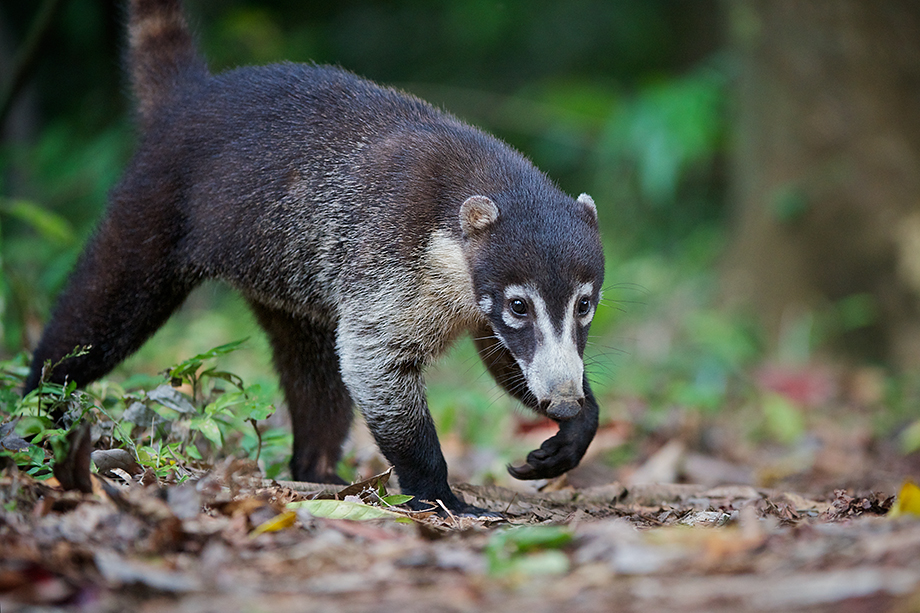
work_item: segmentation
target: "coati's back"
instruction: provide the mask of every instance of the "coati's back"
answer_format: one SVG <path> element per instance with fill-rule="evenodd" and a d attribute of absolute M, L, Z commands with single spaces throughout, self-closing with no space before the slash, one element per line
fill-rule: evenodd
<path fill-rule="evenodd" d="M 453 226 L 458 234 L 457 211 L 462 200 L 474 193 L 518 192 L 538 178 L 537 192 L 546 192 L 550 183 L 525 160 L 500 142 L 409 95 L 376 85 L 337 68 L 291 63 L 241 68 L 210 77 L 195 51 L 175 0 L 135 0 L 131 24 L 131 69 L 146 143 L 131 170 L 180 185 L 174 219 L 185 221 L 188 250 L 183 253 L 191 275 L 222 277 L 254 297 L 266 297 L 289 308 L 327 316 L 341 303 L 332 293 L 344 263 L 377 240 L 406 254 L 419 249 L 436 227 Z M 271 243 L 285 253 L 265 249 Z"/>

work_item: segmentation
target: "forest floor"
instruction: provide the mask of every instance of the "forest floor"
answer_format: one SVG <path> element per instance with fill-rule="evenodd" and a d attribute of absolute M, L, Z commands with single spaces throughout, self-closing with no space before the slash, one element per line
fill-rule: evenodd
<path fill-rule="evenodd" d="M 105 449 L 107 439 L 86 423 L 71 432 L 69 450 L 55 465 L 54 478 L 37 481 L 8 461 L 0 466 L 0 613 L 43 610 L 177 612 L 291 611 L 512 612 L 574 611 L 920 613 L 920 488 L 920 451 L 907 452 L 902 443 L 918 422 L 911 406 L 885 428 L 878 425 L 887 397 L 878 377 L 839 376 L 849 384 L 817 385 L 821 377 L 799 371 L 773 378 L 759 398 L 711 414 L 678 407 L 655 413 L 638 400 L 621 399 L 622 409 L 606 419 L 579 467 L 552 482 L 516 482 L 499 469 L 481 470 L 496 457 L 447 431 L 441 442 L 459 494 L 472 504 L 502 514 L 501 521 L 386 508 L 395 488 L 379 454 L 362 454 L 356 474 L 377 475 L 347 488 L 264 479 L 255 461 L 230 458 L 196 466 L 180 456 L 166 471 L 140 467 L 130 451 Z M 534 448 L 555 431 L 554 424 L 517 419 L 510 448 Z M 366 428 L 355 427 L 349 444 L 362 451 L 375 448 Z M 9 423 L 0 429 L 0 447 L 20 441 Z"/>
<path fill-rule="evenodd" d="M 426 513 L 402 513 L 369 520 L 361 504 L 329 502 L 333 515 L 315 506 L 289 507 L 329 487 L 264 480 L 250 461 L 228 460 L 180 485 L 115 468 L 110 477 L 92 476 L 92 494 L 65 491 L 54 481 L 38 482 L 10 467 L 0 474 L 0 608 L 1 612 L 45 610 L 174 612 L 259 611 L 540 612 L 545 611 L 920 612 L 920 517 L 890 517 L 900 481 L 917 472 L 919 458 L 886 451 L 886 446 L 865 438 L 854 450 L 852 436 L 841 436 L 838 445 L 826 444 L 798 471 L 770 486 L 638 483 L 637 475 L 666 475 L 679 464 L 681 480 L 698 473 L 720 481 L 725 471 L 763 472 L 765 467 L 700 456 L 673 440 L 657 448 L 620 483 L 600 484 L 596 453 L 567 478 L 543 484 L 545 488 L 456 485 L 456 490 L 470 503 L 504 514 L 505 521 L 485 521 Z M 379 479 L 364 486 L 351 490 L 367 499 L 370 490 L 379 491 Z"/>

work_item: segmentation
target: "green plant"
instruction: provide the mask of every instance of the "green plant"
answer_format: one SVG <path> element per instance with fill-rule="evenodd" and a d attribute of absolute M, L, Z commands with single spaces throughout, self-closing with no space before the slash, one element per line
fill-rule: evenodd
<path fill-rule="evenodd" d="M 150 468 L 161 478 L 185 479 L 191 472 L 187 469 L 208 464 L 221 455 L 236 452 L 257 460 L 267 451 L 266 474 L 271 477 L 277 475 L 290 448 L 290 435 L 276 427 L 263 432 L 257 423 L 274 413 L 271 394 L 259 385 L 246 385 L 239 376 L 217 368 L 211 362 L 239 348 L 244 340 L 220 346 L 176 364 L 165 372 L 168 382 L 150 389 L 125 390 L 119 385 L 107 380 L 95 383 L 86 391 L 78 390 L 73 382 L 63 385 L 48 382 L 47 378 L 60 363 L 47 364 L 39 388 L 20 399 L 14 390 L 21 384 L 26 371 L 22 356 L 4 363 L 0 383 L 0 398 L 5 423 L 0 431 L 0 452 L 35 477 L 50 477 L 51 449 L 60 457 L 62 443 L 70 430 L 57 422 L 76 424 L 86 421 L 96 424 L 102 433 L 102 446 L 129 448 L 139 463 Z M 78 348 L 64 359 L 82 355 L 87 348 Z M 227 382 L 233 387 L 224 389 Z"/>
<path fill-rule="evenodd" d="M 176 364 L 165 372 L 169 382 L 147 391 L 138 398 L 127 418 L 138 426 L 150 425 L 148 444 L 138 448 L 138 461 L 164 474 L 183 461 L 212 461 L 221 450 L 238 448 L 248 457 L 259 460 L 266 445 L 272 447 L 272 457 L 288 452 L 290 435 L 271 430 L 265 438 L 257 422 L 266 419 L 275 411 L 270 394 L 259 384 L 247 386 L 239 376 L 207 364 L 238 349 L 245 343 L 244 339 L 216 347 Z M 267 476 L 276 476 L 281 464 L 273 462 Z M 233 389 L 225 390 L 223 383 L 229 383 Z M 183 392 L 183 388 L 192 390 L 190 394 Z"/>
<path fill-rule="evenodd" d="M 537 525 L 519 527 L 496 531 L 491 536 L 485 548 L 489 573 L 498 576 L 520 573 L 524 575 L 543 574 L 562 574 L 568 571 L 570 565 L 567 556 L 560 550 L 571 542 L 573 537 L 569 529 L 562 526 Z"/>

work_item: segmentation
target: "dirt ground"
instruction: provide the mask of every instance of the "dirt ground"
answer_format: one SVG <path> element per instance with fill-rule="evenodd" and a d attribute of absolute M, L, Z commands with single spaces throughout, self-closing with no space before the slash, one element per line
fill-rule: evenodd
<path fill-rule="evenodd" d="M 229 460 L 183 485 L 164 484 L 141 474 L 134 478 L 116 468 L 111 477 L 92 476 L 92 495 L 69 491 L 34 480 L 7 467 L 0 478 L 0 612 L 44 610 L 178 612 L 272 611 L 539 612 L 543 611 L 920 612 L 920 517 L 887 517 L 894 496 L 841 490 L 806 496 L 783 489 L 736 485 L 605 485 L 574 488 L 563 479 L 541 492 L 459 484 L 456 488 L 469 502 L 504 514 L 506 521 L 484 521 L 425 513 L 405 513 L 372 520 L 349 514 L 364 504 L 329 502 L 349 519 L 325 517 L 318 507 L 291 509 L 287 504 L 334 491 L 322 486 L 265 481 L 250 463 Z M 374 481 L 354 490 L 365 498 L 380 485 Z"/>

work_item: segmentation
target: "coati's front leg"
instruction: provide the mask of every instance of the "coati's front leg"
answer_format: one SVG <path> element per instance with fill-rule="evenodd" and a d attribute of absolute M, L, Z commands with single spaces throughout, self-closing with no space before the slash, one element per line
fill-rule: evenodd
<path fill-rule="evenodd" d="M 273 349 L 274 361 L 288 405 L 292 423 L 293 447 L 290 469 L 294 480 L 323 483 L 345 483 L 336 473 L 336 468 L 353 416 L 353 403 L 341 377 L 334 330 L 318 322 L 293 316 L 283 311 L 252 302 L 251 306 L 260 324 L 267 333 Z"/>
<path fill-rule="evenodd" d="M 461 501 L 449 488 L 447 465 L 442 453 L 433 421 L 427 406 L 424 382 L 419 361 L 400 359 L 402 347 L 385 342 L 379 329 L 371 323 L 358 323 L 346 320 L 339 325 L 338 347 L 343 378 L 353 398 L 364 416 L 381 452 L 394 467 L 403 493 L 414 496 L 409 505 L 417 509 L 431 508 L 439 499 L 452 513 L 477 516 L 492 515 L 486 511 Z"/>
<path fill-rule="evenodd" d="M 549 478 L 558 476 L 577 466 L 597 431 L 599 408 L 585 376 L 583 382 L 585 400 L 582 409 L 575 417 L 562 421 L 556 420 L 559 425 L 559 432 L 542 443 L 540 448 L 529 453 L 525 464 L 521 466 L 508 466 L 508 472 L 515 478 L 525 480 Z M 537 400 L 527 387 L 524 375 L 515 359 L 488 328 L 483 328 L 474 333 L 474 341 L 481 359 L 495 380 L 510 394 L 532 409 L 537 409 Z"/>

